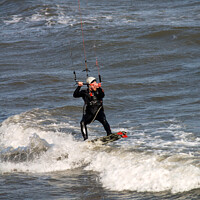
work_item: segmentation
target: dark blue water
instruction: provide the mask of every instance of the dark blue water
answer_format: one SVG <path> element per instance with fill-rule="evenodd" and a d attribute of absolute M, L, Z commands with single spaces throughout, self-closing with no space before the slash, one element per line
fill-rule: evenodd
<path fill-rule="evenodd" d="M 133 0 L 97 1 L 81 0 L 79 9 L 78 1 L 48 0 L 24 1 L 20 0 L 14 1 L 3 0 L 0 4 L 0 156 L 0 199 L 199 199 L 200 195 L 200 147 L 200 122 L 200 60 L 199 56 L 200 32 L 199 22 L 200 18 L 200 2 L 196 0 L 170 1 L 139 1 Z M 104 105 L 106 116 L 114 133 L 120 130 L 127 131 L 129 137 L 118 141 L 106 146 L 92 146 L 82 140 L 79 124 L 82 116 L 82 100 L 73 98 L 73 92 L 76 88 L 73 73 L 75 69 L 78 80 L 85 81 L 86 77 L 85 68 L 85 61 L 81 25 L 82 21 L 87 64 L 90 76 L 98 77 L 97 58 L 102 79 L 102 87 L 105 91 Z M 90 139 L 105 135 L 104 130 L 97 121 L 88 126 Z"/>

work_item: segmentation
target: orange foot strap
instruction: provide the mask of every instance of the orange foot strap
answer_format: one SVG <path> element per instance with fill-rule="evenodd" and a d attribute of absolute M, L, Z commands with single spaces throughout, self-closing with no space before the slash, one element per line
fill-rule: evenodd
<path fill-rule="evenodd" d="M 116 134 L 120 135 L 122 138 L 127 138 L 128 137 L 126 132 L 125 131 L 121 131 Z"/>

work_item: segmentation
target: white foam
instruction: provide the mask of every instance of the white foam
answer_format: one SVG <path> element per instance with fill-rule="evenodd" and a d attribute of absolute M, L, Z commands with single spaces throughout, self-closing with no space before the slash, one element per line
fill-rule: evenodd
<path fill-rule="evenodd" d="M 74 23 L 76 23 L 76 19 L 72 16 L 68 16 L 64 11 L 63 8 L 62 10 L 58 4 L 56 8 L 57 9 L 55 13 L 54 14 L 50 14 L 48 11 L 48 8 L 41 10 L 36 13 L 34 13 L 31 17 L 27 17 L 26 19 L 27 21 L 36 22 L 44 21 L 46 22 L 45 25 L 50 26 L 59 24 L 64 25 L 68 25 L 73 26 Z"/>
<path fill-rule="evenodd" d="M 44 144 L 48 143 L 48 150 L 43 152 L 39 157 L 33 160 L 25 162 L 5 162 L 1 163 L 0 171 L 3 173 L 8 172 L 16 171 L 23 172 L 29 171 L 30 172 L 46 172 L 64 170 L 71 169 L 82 166 L 82 165 L 87 163 L 86 158 L 91 158 L 91 156 L 87 156 L 87 151 L 83 150 L 85 147 L 85 143 L 75 141 L 71 134 L 64 133 L 57 131 L 49 131 L 41 129 L 39 124 L 41 121 L 41 119 L 35 119 L 36 115 L 35 116 L 34 112 L 42 112 L 38 110 L 33 111 L 10 117 L 1 124 L 0 129 L 0 149 L 9 149 L 9 147 L 16 149 L 24 147 L 30 147 L 34 141 L 37 143 L 37 141 L 43 141 Z M 38 136 L 36 140 L 34 140 L 34 136 Z M 59 126 L 64 126 L 62 122 Z M 52 123 L 48 127 L 52 128 Z M 32 120 L 31 126 L 29 125 Z M 65 126 L 68 125 L 66 122 Z"/>
<path fill-rule="evenodd" d="M 9 24 L 14 24 L 20 22 L 22 19 L 23 18 L 17 15 L 13 15 L 11 19 L 9 20 L 4 20 L 4 23 Z"/>
<path fill-rule="evenodd" d="M 169 190 L 173 193 L 187 191 L 196 188 L 200 188 L 200 168 L 194 166 L 190 164 L 178 162 L 170 162 L 169 160 L 165 160 L 159 161 L 160 156 L 131 153 L 116 154 L 114 155 L 103 152 L 96 155 L 89 166 L 86 167 L 86 170 L 92 170 L 100 172 L 100 180 L 105 188 L 112 190 L 121 191 L 126 190 L 142 192 L 148 191 L 149 192 L 156 192 L 167 191 Z"/>
<path fill-rule="evenodd" d="M 4 121 L 0 128 L 0 149 L 12 146 L 16 148 L 20 146 L 29 146 L 34 134 L 36 133 L 38 138 L 50 144 L 47 151 L 45 151 L 38 157 L 33 160 L 25 162 L 2 162 L 0 168 L 1 173 L 17 171 L 22 172 L 42 173 L 56 171 L 61 171 L 81 167 L 85 170 L 91 170 L 97 172 L 102 186 L 110 190 L 121 191 L 126 190 L 142 192 L 153 192 L 170 191 L 173 193 L 188 191 L 200 187 L 200 168 L 197 163 L 198 158 L 190 154 L 179 154 L 160 153 L 157 151 L 149 153 L 147 150 L 140 150 L 135 147 L 123 145 L 119 148 L 110 146 L 100 147 L 96 148 L 88 143 L 76 141 L 71 134 L 64 133 L 57 131 L 48 131 L 48 128 L 42 129 L 40 124 L 41 120 L 42 111 L 38 110 L 33 111 L 11 117 Z M 56 126 L 56 121 L 53 121 L 53 125 L 49 123 L 49 127 L 51 128 Z M 69 120 L 66 125 L 74 127 L 74 125 L 69 123 Z M 45 117 L 52 117 L 45 112 Z M 58 125 L 64 127 L 64 122 Z M 30 125 L 30 121 L 32 121 L 32 128 Z M 157 143 L 152 143 L 153 145 Z"/>
<path fill-rule="evenodd" d="M 45 20 L 45 15 L 39 14 L 41 13 L 35 13 L 37 14 L 33 14 L 30 19 L 29 17 L 29 20 L 33 22 L 37 22 L 40 21 Z"/>
<path fill-rule="evenodd" d="M 82 165 L 81 161 L 85 159 L 85 156 L 82 152 L 81 155 L 79 149 L 84 147 L 84 145 L 79 145 L 79 142 L 74 141 L 73 136 L 53 131 L 42 131 L 38 129 L 30 128 L 25 129 L 25 128 L 20 126 L 19 124 L 15 125 L 6 125 L 8 126 L 5 130 L 5 124 L 1 128 L 0 132 L 2 133 L 2 129 L 5 131 L 1 135 L 1 146 L 8 147 L 10 146 L 15 148 L 23 146 L 26 147 L 30 145 L 30 142 L 33 142 L 32 138 L 36 132 L 38 136 L 43 140 L 48 142 L 52 146 L 48 150 L 41 155 L 38 159 L 34 159 L 33 161 L 17 163 L 11 162 L 5 162 L 1 163 L 0 172 L 10 172 L 14 171 L 25 172 L 27 171 L 32 172 L 44 172 L 57 171 L 71 169 L 78 167 Z"/>

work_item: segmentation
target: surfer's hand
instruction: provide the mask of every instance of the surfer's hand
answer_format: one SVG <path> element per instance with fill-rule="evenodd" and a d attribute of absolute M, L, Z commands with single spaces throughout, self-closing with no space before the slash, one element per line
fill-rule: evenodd
<path fill-rule="evenodd" d="M 101 87 L 101 83 L 98 83 L 98 87 L 97 88 Z"/>
<path fill-rule="evenodd" d="M 79 87 L 83 86 L 83 82 L 78 82 L 78 86 L 81 86 Z"/>

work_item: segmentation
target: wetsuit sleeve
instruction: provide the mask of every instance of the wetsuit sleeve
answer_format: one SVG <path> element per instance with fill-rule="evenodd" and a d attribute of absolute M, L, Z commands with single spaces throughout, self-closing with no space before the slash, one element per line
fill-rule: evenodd
<path fill-rule="evenodd" d="M 98 92 L 99 99 L 100 98 L 104 98 L 105 94 L 103 89 L 101 88 L 97 88 Z"/>
<path fill-rule="evenodd" d="M 82 86 L 78 86 L 74 92 L 73 95 L 73 97 L 78 98 L 78 97 L 82 97 L 82 92 L 80 91 L 81 87 Z"/>

